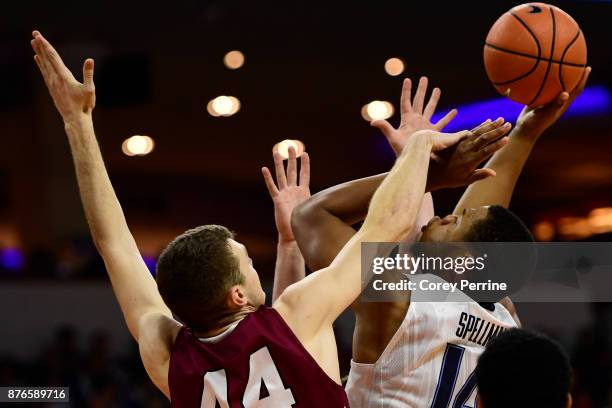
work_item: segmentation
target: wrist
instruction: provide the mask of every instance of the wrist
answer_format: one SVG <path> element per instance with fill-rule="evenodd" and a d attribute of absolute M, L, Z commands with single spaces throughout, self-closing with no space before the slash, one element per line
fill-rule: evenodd
<path fill-rule="evenodd" d="M 64 119 L 64 127 L 67 132 L 72 131 L 76 131 L 92 127 L 93 123 L 91 113 L 80 113 L 71 116 Z"/>
<path fill-rule="evenodd" d="M 511 137 L 527 140 L 534 142 L 537 141 L 542 134 L 546 130 L 544 127 L 543 129 L 536 127 L 523 124 L 517 123 L 511 133 Z"/>
<path fill-rule="evenodd" d="M 298 246 L 296 241 L 294 237 L 290 237 L 284 236 L 280 233 L 278 236 L 278 242 L 277 246 L 280 248 L 284 248 L 288 249 L 297 248 Z"/>
<path fill-rule="evenodd" d="M 403 147 L 402 151 L 398 153 L 398 158 L 403 155 L 407 154 L 406 152 L 413 149 L 422 150 L 426 150 L 431 153 L 434 143 L 434 135 L 431 131 L 423 130 L 414 133 Z"/>

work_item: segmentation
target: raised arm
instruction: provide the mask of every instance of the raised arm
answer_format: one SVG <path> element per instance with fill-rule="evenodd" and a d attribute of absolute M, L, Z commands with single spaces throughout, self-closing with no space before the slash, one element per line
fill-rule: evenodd
<path fill-rule="evenodd" d="M 285 289 L 285 288 L 305 277 L 305 270 L 304 259 L 296 242 L 291 226 L 291 215 L 295 207 L 310 197 L 309 183 L 310 177 L 310 160 L 308 155 L 305 151 L 300 158 L 300 171 L 298 180 L 297 162 L 295 150 L 291 147 L 289 151 L 288 163 L 286 173 L 281 155 L 277 152 L 274 153 L 274 159 L 277 182 L 275 183 L 270 171 L 266 166 L 262 168 L 263 177 L 274 204 L 275 223 L 278 233 L 277 254 L 273 290 L 273 303 Z"/>
<path fill-rule="evenodd" d="M 114 290 L 130 332 L 138 342 L 145 367 L 154 383 L 168 396 L 167 374 L 170 348 L 180 327 L 158 293 L 157 286 L 142 258 L 127 225 L 125 218 L 106 171 L 95 135 L 92 118 L 92 112 L 95 106 L 94 61 L 88 58 L 83 65 L 83 83 L 78 82 L 64 64 L 57 52 L 39 32 L 35 31 L 31 43 L 36 53 L 34 57 L 56 106 L 63 119 L 74 162 L 81 198 L 93 240 L 105 263 Z"/>
<path fill-rule="evenodd" d="M 388 173 L 339 184 L 318 193 L 295 210 L 292 219 L 293 230 L 307 265 L 312 270 L 317 270 L 329 265 L 341 249 L 355 233 L 352 225 L 364 219 L 370 199 Z M 431 191 L 442 188 L 465 185 L 496 174 L 488 169 L 476 169 L 479 165 L 505 144 L 506 140 L 502 137 L 508 129 L 502 128 L 496 124 L 485 124 L 473 130 L 473 134 L 456 145 L 437 153 L 431 161 L 426 191 Z M 427 77 L 422 77 L 413 100 L 411 102 L 411 81 L 406 79 L 403 85 L 401 99 L 401 124 L 396 130 L 386 121 L 375 121 L 371 124 L 381 129 L 396 154 L 399 154 L 412 135 L 417 131 L 426 129 L 441 130 L 455 116 L 456 111 L 452 110 L 442 119 L 434 124 L 430 121 L 440 97 L 440 90 L 435 88 L 425 108 L 424 101 L 427 88 Z M 417 219 L 417 227 L 428 221 L 434 216 L 432 194 L 425 194 Z M 414 230 L 414 236 L 419 234 L 418 228 Z"/>
<path fill-rule="evenodd" d="M 397 241 L 411 232 L 424 194 L 431 152 L 453 145 L 470 132 L 444 134 L 433 131 L 422 131 L 416 133 L 411 137 L 391 171 L 373 195 L 365 221 L 360 229 L 343 248 L 330 266 L 314 273 L 288 288 L 274 305 L 303 342 L 308 342 L 324 328 L 331 327 L 331 323 L 357 298 L 361 291 L 361 268 L 360 251 L 362 242 L 382 242 Z"/>
<path fill-rule="evenodd" d="M 568 108 L 573 100 L 581 93 L 586 84 L 591 68 L 587 67 L 579 84 L 572 93 L 562 92 L 557 99 L 546 105 L 534 108 L 525 107 L 519 117 L 515 127 L 510 135 L 508 144 L 504 149 L 496 153 L 485 166 L 498 173 L 494 180 L 483 180 L 473 184 L 468 187 L 455 208 L 454 213 L 459 214 L 465 209 L 488 205 L 500 205 L 508 208 L 517 181 L 534 145 L 545 130 L 557 121 Z"/>

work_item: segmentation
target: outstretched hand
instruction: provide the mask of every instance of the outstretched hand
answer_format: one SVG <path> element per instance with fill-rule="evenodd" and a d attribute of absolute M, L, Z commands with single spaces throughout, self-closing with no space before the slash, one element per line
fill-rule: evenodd
<path fill-rule="evenodd" d="M 560 93 L 557 98 L 548 104 L 536 107 L 525 106 L 517 120 L 516 128 L 533 137 L 539 137 L 544 131 L 558 120 L 569 107 L 576 98 L 584 89 L 591 71 L 591 67 L 587 67 L 584 71 L 579 83 L 571 93 L 565 92 Z"/>
<path fill-rule="evenodd" d="M 486 178 L 497 175 L 492 169 L 484 168 L 478 169 L 478 166 L 507 144 L 508 140 L 507 134 L 512 126 L 501 117 L 494 121 L 487 120 L 472 130 L 457 144 L 439 151 L 432 156 L 428 177 L 428 190 L 430 191 L 442 188 L 458 187 L 467 185 Z"/>
<path fill-rule="evenodd" d="M 308 153 L 304 152 L 300 157 L 301 167 L 298 181 L 296 150 L 290 146 L 289 151 L 288 163 L 286 172 L 283 164 L 283 160 L 279 152 L 274 152 L 274 160 L 277 182 L 275 183 L 270 171 L 266 166 L 262 168 L 263 177 L 274 204 L 276 226 L 279 234 L 279 242 L 288 242 L 296 240 L 291 227 L 291 215 L 294 208 L 308 199 L 311 195 L 309 188 L 310 172 L 310 162 Z"/>
<path fill-rule="evenodd" d="M 453 109 L 442 118 L 435 123 L 431 123 L 431 118 L 434 113 L 440 98 L 441 92 L 439 88 L 434 88 L 428 103 L 424 106 L 425 95 L 427 91 L 428 81 L 427 77 L 421 77 L 413 100 L 411 102 L 411 92 L 412 82 L 408 78 L 404 80 L 401 94 L 400 107 L 400 112 L 401 116 L 400 125 L 397 129 L 393 128 L 389 122 L 385 120 L 376 120 L 371 122 L 371 125 L 381 130 L 384 135 L 397 156 L 399 156 L 411 135 L 420 130 L 427 130 L 442 131 L 447 124 L 456 116 L 457 110 Z"/>
<path fill-rule="evenodd" d="M 94 59 L 87 59 L 83 65 L 83 83 L 77 81 L 65 65 L 55 48 L 37 31 L 33 31 L 31 44 L 36 54 L 34 58 L 39 68 L 56 107 L 66 123 L 76 120 L 83 114 L 90 115 L 95 106 L 95 88 L 93 80 L 94 70 Z"/>

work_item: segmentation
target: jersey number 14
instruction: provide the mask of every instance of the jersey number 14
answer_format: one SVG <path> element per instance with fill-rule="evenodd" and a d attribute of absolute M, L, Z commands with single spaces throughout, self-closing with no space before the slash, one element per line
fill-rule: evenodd
<path fill-rule="evenodd" d="M 451 406 L 451 400 L 457 386 L 457 379 L 465 350 L 464 347 L 448 343 L 446 348 L 443 359 L 437 386 L 431 408 L 471 408 L 467 403 L 471 396 L 473 395 L 476 388 L 475 372 L 471 372 L 464 384 L 458 384 L 461 386 Z M 475 396 L 473 408 L 477 408 L 477 399 Z"/>

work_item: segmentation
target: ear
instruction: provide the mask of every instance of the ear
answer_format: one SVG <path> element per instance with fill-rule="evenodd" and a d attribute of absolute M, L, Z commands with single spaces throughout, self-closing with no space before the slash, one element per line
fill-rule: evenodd
<path fill-rule="evenodd" d="M 568 392 L 567 397 L 566 408 L 571 408 L 573 403 L 573 399 L 572 396 L 570 392 Z"/>
<path fill-rule="evenodd" d="M 231 308 L 239 308 L 247 305 L 248 301 L 246 294 L 243 289 L 242 285 L 233 285 L 229 290 L 227 298 L 228 303 Z"/>

